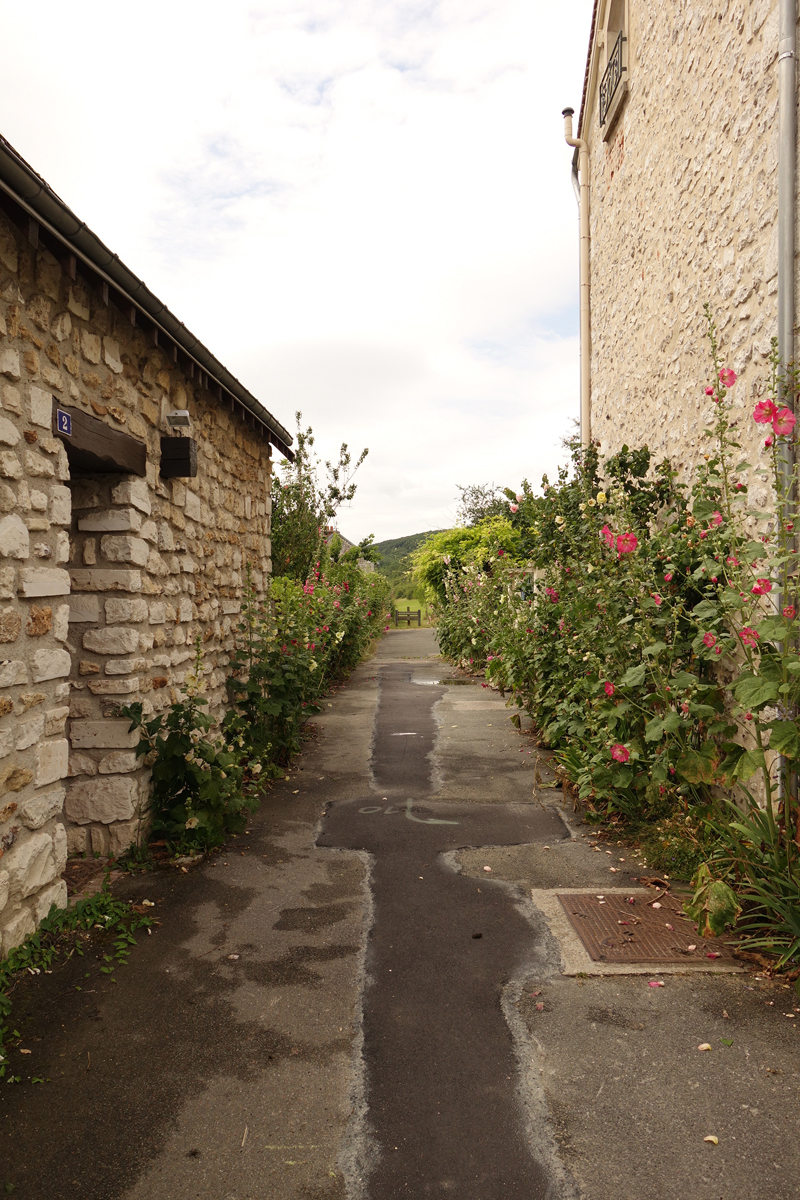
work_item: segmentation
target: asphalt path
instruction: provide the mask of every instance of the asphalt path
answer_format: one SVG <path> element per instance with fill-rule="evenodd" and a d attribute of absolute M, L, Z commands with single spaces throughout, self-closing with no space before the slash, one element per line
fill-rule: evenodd
<path fill-rule="evenodd" d="M 503 986 L 531 953 L 531 927 L 510 888 L 486 878 L 479 884 L 456 873 L 444 854 L 462 847 L 554 843 L 568 836 L 558 816 L 531 803 L 506 805 L 435 803 L 426 798 L 434 788 L 432 751 L 437 731 L 434 708 L 447 689 L 419 676 L 413 666 L 395 662 L 382 667 L 371 765 L 374 779 L 383 795 L 366 795 L 330 806 L 316 844 L 370 853 L 373 923 L 368 943 L 363 1013 L 365 1084 L 369 1130 L 375 1152 L 366 1190 L 369 1200 L 452 1195 L 467 1200 L 540 1200 L 552 1194 L 552 1179 L 546 1165 L 535 1161 L 525 1134 L 515 1051 L 501 1002 Z"/>

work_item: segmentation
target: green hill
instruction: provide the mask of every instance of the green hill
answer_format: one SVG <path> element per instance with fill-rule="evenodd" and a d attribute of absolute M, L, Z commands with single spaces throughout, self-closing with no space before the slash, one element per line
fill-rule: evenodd
<path fill-rule="evenodd" d="M 415 594 L 411 587 L 407 574 L 410 567 L 406 557 L 432 534 L 439 531 L 433 530 L 375 543 L 374 548 L 380 555 L 379 571 L 389 579 L 392 589 L 393 598 L 399 596 L 413 598 Z"/>

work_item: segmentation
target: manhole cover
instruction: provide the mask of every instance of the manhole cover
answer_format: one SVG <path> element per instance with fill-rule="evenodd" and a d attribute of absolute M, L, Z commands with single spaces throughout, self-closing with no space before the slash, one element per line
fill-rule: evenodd
<path fill-rule="evenodd" d="M 559 894 L 558 899 L 591 958 L 596 962 L 619 963 L 708 963 L 709 956 L 721 962 L 738 964 L 724 938 L 704 939 L 696 933 L 692 922 L 683 914 L 681 902 L 669 894 L 639 893 L 628 894 Z"/>

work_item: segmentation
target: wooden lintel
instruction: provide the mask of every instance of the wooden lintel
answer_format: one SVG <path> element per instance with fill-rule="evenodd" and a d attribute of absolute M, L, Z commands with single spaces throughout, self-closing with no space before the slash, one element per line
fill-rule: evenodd
<path fill-rule="evenodd" d="M 98 419 L 78 409 L 64 405 L 53 396 L 52 419 L 52 431 L 64 444 L 71 469 L 87 473 L 106 473 L 146 475 L 147 448 L 145 443 L 122 431 L 113 429 Z"/>

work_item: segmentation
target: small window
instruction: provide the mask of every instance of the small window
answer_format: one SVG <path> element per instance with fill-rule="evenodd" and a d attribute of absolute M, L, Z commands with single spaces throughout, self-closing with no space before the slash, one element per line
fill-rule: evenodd
<path fill-rule="evenodd" d="M 606 62 L 605 70 L 600 83 L 599 96 L 599 120 L 603 133 L 604 140 L 608 138 L 627 91 L 627 67 L 626 0 L 612 0 L 607 9 L 604 36 L 604 46 Z"/>

